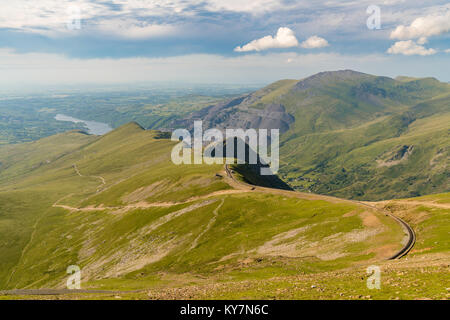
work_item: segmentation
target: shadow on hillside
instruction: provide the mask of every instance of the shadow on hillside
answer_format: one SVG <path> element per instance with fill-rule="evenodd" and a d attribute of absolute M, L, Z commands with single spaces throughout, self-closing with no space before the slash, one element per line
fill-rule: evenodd
<path fill-rule="evenodd" d="M 223 147 L 222 154 L 229 158 L 239 159 L 246 164 L 237 164 L 237 161 L 229 167 L 241 176 L 243 181 L 249 184 L 259 186 L 287 190 L 293 190 L 290 186 L 280 179 L 276 174 L 272 175 L 261 175 L 261 168 L 269 168 L 269 165 L 263 162 L 259 154 L 250 147 L 247 142 L 239 141 L 245 145 L 245 154 L 238 154 L 237 150 L 238 146 L 238 138 L 231 138 L 235 141 L 228 139 L 223 142 Z M 231 155 L 227 153 L 227 145 L 234 142 L 234 149 Z M 212 146 L 210 151 L 207 149 L 205 153 L 215 157 L 215 151 Z M 254 163 L 256 158 L 256 163 Z M 249 160 L 253 159 L 253 161 Z"/>

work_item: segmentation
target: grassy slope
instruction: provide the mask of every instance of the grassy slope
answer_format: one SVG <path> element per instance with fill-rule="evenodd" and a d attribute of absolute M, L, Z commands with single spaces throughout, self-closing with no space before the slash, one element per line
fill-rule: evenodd
<path fill-rule="evenodd" d="M 246 267 L 244 272 L 240 270 L 230 272 L 232 278 L 227 281 L 219 281 L 185 275 L 176 277 L 165 274 L 153 277 L 144 276 L 140 273 L 120 279 L 97 280 L 96 285 L 106 289 L 120 288 L 135 289 L 147 288 L 143 291 L 114 294 L 71 294 L 58 296 L 59 299 L 118 299 L 288 299 L 449 299 L 448 264 L 450 256 L 450 244 L 448 243 L 449 209 L 443 210 L 434 205 L 450 204 L 450 193 L 431 196 L 377 203 L 380 208 L 385 208 L 400 216 L 411 224 L 416 231 L 417 244 L 408 257 L 399 261 L 379 261 L 374 263 L 381 268 L 381 290 L 370 290 L 366 287 L 367 275 L 366 270 L 367 264 L 358 264 L 348 268 L 336 271 L 324 269 L 320 272 L 307 272 L 305 261 L 296 269 L 278 257 L 272 260 L 269 268 L 264 267 L 264 260 L 255 262 L 247 261 L 241 263 Z M 13 298 L 43 298 L 40 296 L 17 296 Z M 281 268 L 283 273 L 278 273 Z"/>
<path fill-rule="evenodd" d="M 164 139 L 155 139 L 157 132 L 143 131 L 137 124 L 128 124 L 100 138 L 74 133 L 52 137 L 34 144 L 29 158 L 23 160 L 20 155 L 27 150 L 27 146 L 16 146 L 22 150 L 9 149 L 0 151 L 5 163 L 10 163 L 0 173 L 5 178 L 0 183 L 1 211 L 0 288 L 27 288 L 62 287 L 65 282 L 67 265 L 76 264 L 83 268 L 83 287 L 124 290 L 138 288 L 167 288 L 192 284 L 229 282 L 307 274 L 340 269 L 379 260 L 400 248 L 403 235 L 399 226 L 389 218 L 350 202 L 335 200 L 301 198 L 235 189 L 229 184 L 221 166 L 175 166 L 170 161 L 170 151 L 175 143 Z M 50 152 L 56 143 L 64 143 L 72 140 L 73 146 L 59 154 Z M 47 163 L 44 159 L 51 155 L 53 160 Z M 44 161 L 45 165 L 33 166 Z"/>
<path fill-rule="evenodd" d="M 415 230 L 417 238 L 416 245 L 406 259 L 394 261 L 380 261 L 373 263 L 381 268 L 381 290 L 371 290 L 367 288 L 366 283 L 368 276 L 366 272 L 367 264 L 355 265 L 346 269 L 335 271 L 324 270 L 320 272 L 311 273 L 305 272 L 304 266 L 290 273 L 285 271 L 282 276 L 272 277 L 277 269 L 263 270 L 252 273 L 252 277 L 245 276 L 235 277 L 232 281 L 222 282 L 205 281 L 194 283 L 186 287 L 169 288 L 165 285 L 144 292 L 122 293 L 120 297 L 126 299 L 172 299 L 176 298 L 191 299 L 449 299 L 449 291 L 448 268 L 450 257 L 450 244 L 448 238 L 450 205 L 450 193 L 407 199 L 385 201 L 374 204 L 381 208 L 387 209 L 406 220 Z M 117 294 L 94 294 L 81 296 L 84 298 L 117 299 Z M 77 294 L 62 296 L 67 299 L 80 298 Z M 139 289 L 139 279 L 135 283 Z"/>

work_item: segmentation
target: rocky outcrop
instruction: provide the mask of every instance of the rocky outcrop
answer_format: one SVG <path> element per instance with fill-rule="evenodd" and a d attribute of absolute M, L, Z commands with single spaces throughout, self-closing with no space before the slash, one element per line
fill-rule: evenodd
<path fill-rule="evenodd" d="M 244 101 L 249 101 L 248 96 L 244 96 L 221 104 L 210 106 L 199 111 L 184 119 L 174 122 L 174 127 L 181 128 L 185 128 L 189 130 L 193 130 L 193 124 L 195 120 L 203 120 L 203 129 L 216 128 L 224 131 L 226 128 L 259 129 L 279 129 L 281 134 L 286 132 L 295 120 L 293 116 L 287 113 L 285 107 L 280 104 L 268 104 L 262 109 L 251 107 Z"/>

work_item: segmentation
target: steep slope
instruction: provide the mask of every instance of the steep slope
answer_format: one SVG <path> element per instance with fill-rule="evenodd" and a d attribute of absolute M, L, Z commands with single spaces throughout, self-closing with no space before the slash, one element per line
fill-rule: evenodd
<path fill-rule="evenodd" d="M 448 234 L 450 226 L 450 193 L 407 199 L 403 199 L 379 202 L 370 204 L 392 212 L 404 219 L 414 228 L 417 238 L 416 244 L 406 259 L 383 261 L 379 261 L 375 264 L 381 269 L 381 282 L 379 290 L 370 289 L 365 285 L 368 278 L 365 266 L 335 271 L 327 271 L 313 274 L 303 273 L 276 278 L 252 280 L 243 282 L 235 281 L 221 285 L 203 284 L 177 290 L 153 290 L 147 295 L 153 298 L 166 298 L 175 296 L 188 299 L 316 299 L 339 299 L 366 300 L 389 299 L 393 300 L 406 299 L 441 299 L 445 300 L 449 299 L 448 286 L 448 268 L 450 260 L 450 244 Z"/>
<path fill-rule="evenodd" d="M 4 289 L 25 288 L 63 288 L 67 279 L 66 269 L 70 264 L 82 267 L 82 288 L 118 290 L 178 287 L 196 283 L 262 279 L 345 268 L 386 259 L 402 247 L 405 235 L 398 223 L 380 212 L 355 202 L 307 194 L 277 194 L 242 188 L 227 177 L 223 165 L 174 165 L 169 158 L 174 143 L 155 131 L 145 131 L 139 125 L 132 123 L 119 128 L 102 137 L 93 137 L 74 132 L 49 138 L 33 144 L 21 145 L 0 151 L 3 162 L 12 164 L 0 169 L 0 176 L 15 178 L 0 180 L 0 287 Z M 53 153 L 50 162 L 37 167 L 57 144 L 74 139 L 73 148 L 62 146 L 61 153 Z M 20 158 L 26 152 L 33 156 L 33 160 Z"/>
<path fill-rule="evenodd" d="M 450 86 L 432 78 L 417 79 L 413 78 L 394 79 L 374 76 L 349 70 L 331 72 L 323 72 L 299 81 L 292 80 L 280 81 L 252 94 L 244 96 L 226 108 L 219 105 L 205 109 L 197 119 L 203 119 L 205 128 L 279 128 L 281 132 L 280 147 L 281 177 L 295 189 L 356 199 L 375 200 L 403 197 L 409 197 L 449 190 L 448 182 L 450 175 L 448 167 L 450 140 L 449 134 L 450 100 Z M 188 118 L 176 125 L 191 128 L 194 118 Z"/>

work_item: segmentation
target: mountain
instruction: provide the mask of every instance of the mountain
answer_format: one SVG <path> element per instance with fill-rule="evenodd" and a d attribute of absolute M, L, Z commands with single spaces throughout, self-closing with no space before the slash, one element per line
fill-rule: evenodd
<path fill-rule="evenodd" d="M 82 271 L 82 288 L 121 290 L 181 287 L 194 283 L 218 283 L 285 276 L 301 273 L 309 274 L 339 269 L 386 259 L 403 247 L 404 232 L 397 221 L 372 208 L 356 202 L 321 196 L 249 186 L 229 177 L 222 165 L 175 165 L 169 160 L 174 143 L 156 131 L 147 131 L 135 123 L 129 123 L 99 138 L 75 131 L 50 137 L 31 143 L 0 147 L 0 289 L 64 288 L 67 277 L 66 268 L 71 265 L 79 265 Z M 246 168 L 233 167 L 245 179 Z"/>
<path fill-rule="evenodd" d="M 349 70 L 329 72 L 323 72 L 301 80 L 284 80 L 276 82 L 258 91 L 200 110 L 182 120 L 175 121 L 173 126 L 191 129 L 194 120 L 204 120 L 203 128 L 255 128 L 280 129 L 280 176 L 284 181 L 297 190 L 337 196 L 351 199 L 376 200 L 417 196 L 448 191 L 450 174 L 448 168 L 450 140 L 450 85 L 431 78 L 421 78 L 399 77 L 395 79 L 375 76 Z"/>

